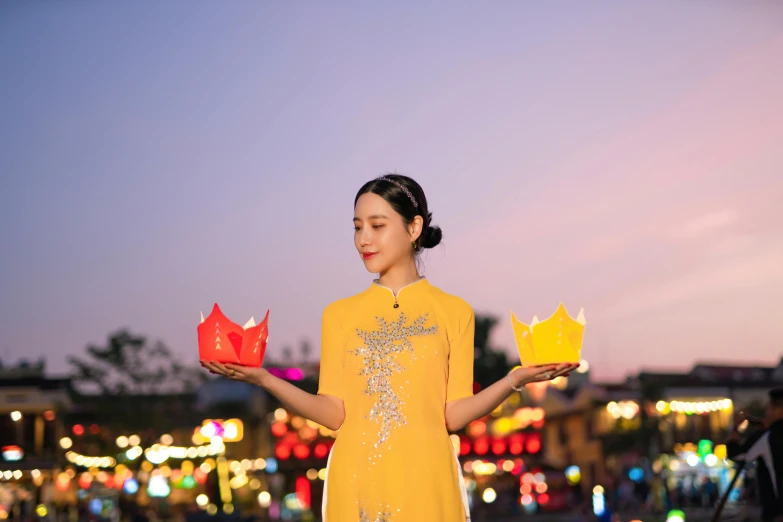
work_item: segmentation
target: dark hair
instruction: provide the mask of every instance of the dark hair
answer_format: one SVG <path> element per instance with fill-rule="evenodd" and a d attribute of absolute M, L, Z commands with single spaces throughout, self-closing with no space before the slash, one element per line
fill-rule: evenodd
<path fill-rule="evenodd" d="M 417 215 L 423 217 L 423 225 L 421 234 L 416 243 L 416 252 L 437 246 L 441 242 L 442 232 L 438 226 L 432 225 L 432 213 L 428 211 L 427 202 L 425 195 L 420 185 L 410 177 L 398 174 L 387 174 L 366 183 L 360 188 L 355 198 L 354 207 L 360 196 L 366 193 L 373 193 L 383 198 L 403 219 L 406 224 L 410 224 Z"/>

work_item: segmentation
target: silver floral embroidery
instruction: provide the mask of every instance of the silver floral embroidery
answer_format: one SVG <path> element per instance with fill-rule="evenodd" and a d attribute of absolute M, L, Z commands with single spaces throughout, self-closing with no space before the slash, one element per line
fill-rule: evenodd
<path fill-rule="evenodd" d="M 387 322 L 383 317 L 376 317 L 378 327 L 374 330 L 366 331 L 357 329 L 357 333 L 364 342 L 364 346 L 349 352 L 363 358 L 363 370 L 358 374 L 367 377 L 367 387 L 364 393 L 375 398 L 375 402 L 366 417 L 379 425 L 379 432 L 373 448 L 378 449 L 387 441 L 393 429 L 407 422 L 402 409 L 403 401 L 391 383 L 391 376 L 406 369 L 397 361 L 397 355 L 408 351 L 414 355 L 411 337 L 415 336 L 434 335 L 438 330 L 437 325 L 425 327 L 429 315 L 425 314 L 416 318 L 411 325 L 406 326 L 406 316 L 403 311 L 396 322 Z"/>
<path fill-rule="evenodd" d="M 370 518 L 370 516 L 364 509 L 360 508 L 359 513 L 359 522 L 390 522 L 391 518 L 391 513 L 385 512 L 377 513 L 374 518 Z"/>

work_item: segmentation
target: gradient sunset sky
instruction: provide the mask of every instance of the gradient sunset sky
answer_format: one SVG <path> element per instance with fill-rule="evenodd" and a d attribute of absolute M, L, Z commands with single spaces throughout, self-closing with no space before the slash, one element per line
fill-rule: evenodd
<path fill-rule="evenodd" d="M 582 306 L 588 322 L 583 353 L 598 379 L 618 379 L 641 368 L 687 368 L 696 361 L 776 363 L 783 351 L 783 67 L 783 1 L 593 2 L 357 2 L 1 2 L 0 22 L 0 360 L 46 357 L 52 374 L 67 370 L 66 357 L 124 327 L 167 343 L 184 361 L 197 362 L 197 319 L 216 302 L 238 323 L 270 311 L 270 354 L 308 338 L 317 350 L 322 309 L 331 301 L 363 290 L 371 281 L 352 245 L 352 199 L 362 182 L 392 170 L 415 177 L 424 187 L 445 242 L 423 258 L 430 282 L 469 301 L 477 311 L 502 317 L 493 342 L 514 352 L 509 310 L 524 320 L 547 317 L 562 300 L 575 317 Z"/>

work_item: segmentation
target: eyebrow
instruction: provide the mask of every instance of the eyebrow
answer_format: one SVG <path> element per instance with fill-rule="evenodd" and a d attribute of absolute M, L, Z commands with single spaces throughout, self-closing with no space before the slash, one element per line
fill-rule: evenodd
<path fill-rule="evenodd" d="M 368 220 L 373 219 L 388 219 L 388 217 L 384 215 L 378 214 L 374 214 L 376 215 L 372 215 L 367 218 Z M 353 221 L 361 221 L 361 219 L 357 217 L 355 217 L 354 216 Z"/>

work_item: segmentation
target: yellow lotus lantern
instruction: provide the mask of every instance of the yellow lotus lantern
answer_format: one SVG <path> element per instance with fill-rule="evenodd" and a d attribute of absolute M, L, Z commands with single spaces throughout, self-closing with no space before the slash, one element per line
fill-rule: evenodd
<path fill-rule="evenodd" d="M 571 318 L 564 305 L 560 303 L 553 315 L 542 322 L 534 316 L 529 326 L 520 322 L 512 311 L 511 318 L 518 351 L 522 365 L 526 367 L 548 364 L 567 363 L 578 363 L 581 358 L 581 351 L 585 322 L 583 308 L 576 319 Z"/>

